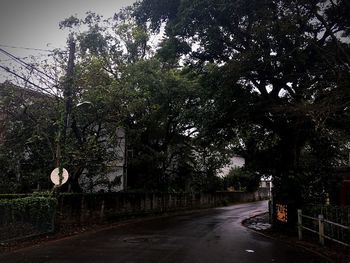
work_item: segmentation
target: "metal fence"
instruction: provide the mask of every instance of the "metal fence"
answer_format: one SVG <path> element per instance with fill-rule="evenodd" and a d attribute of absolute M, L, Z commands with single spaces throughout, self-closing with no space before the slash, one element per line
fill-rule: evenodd
<path fill-rule="evenodd" d="M 299 239 L 302 239 L 302 231 L 305 230 L 312 232 L 318 235 L 320 244 L 324 245 L 326 239 L 331 240 L 337 243 L 350 247 L 350 207 L 340 208 L 341 207 L 323 206 L 310 206 L 303 209 L 298 210 L 298 227 Z"/>

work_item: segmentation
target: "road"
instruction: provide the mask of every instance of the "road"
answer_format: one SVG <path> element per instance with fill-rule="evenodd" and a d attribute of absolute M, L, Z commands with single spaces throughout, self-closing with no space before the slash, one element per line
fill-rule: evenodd
<path fill-rule="evenodd" d="M 64 239 L 49 242 L 33 247 L 23 249 L 6 254 L 0 255 L 0 262 L 32 263 L 93 262 L 121 262 L 126 263 L 167 262 L 187 262 L 192 263 L 201 262 L 237 262 L 241 263 L 250 262 L 279 262 L 287 263 L 296 262 L 300 263 L 307 262 L 323 263 L 328 261 L 310 253 L 276 240 L 265 237 L 246 228 L 241 225 L 242 220 L 267 210 L 267 201 L 236 205 L 221 208 L 211 209 L 169 217 L 165 217 L 129 223 L 122 226 L 113 227 L 99 231 L 87 233 Z"/>

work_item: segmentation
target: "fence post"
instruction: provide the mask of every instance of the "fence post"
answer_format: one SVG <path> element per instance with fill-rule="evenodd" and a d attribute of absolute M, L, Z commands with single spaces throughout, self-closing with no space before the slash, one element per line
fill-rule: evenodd
<path fill-rule="evenodd" d="M 103 221 L 104 220 L 105 206 L 105 202 L 104 198 L 103 198 L 100 209 L 100 220 Z"/>
<path fill-rule="evenodd" d="M 302 210 L 300 209 L 297 210 L 298 218 L 298 236 L 299 240 L 302 240 Z"/>
<path fill-rule="evenodd" d="M 49 232 L 52 233 L 55 231 L 55 220 L 57 211 L 57 207 L 55 207 L 52 213 L 51 217 L 50 226 L 51 224 Z"/>
<path fill-rule="evenodd" d="M 318 215 L 319 233 L 319 241 L 321 245 L 324 245 L 324 222 L 323 220 L 324 218 L 322 214 Z"/>

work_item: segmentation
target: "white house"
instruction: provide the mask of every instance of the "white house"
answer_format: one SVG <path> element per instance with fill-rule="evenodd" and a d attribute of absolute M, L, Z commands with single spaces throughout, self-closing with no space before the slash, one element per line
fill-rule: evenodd
<path fill-rule="evenodd" d="M 87 170 L 84 175 L 80 177 L 79 184 L 85 192 L 91 192 L 117 192 L 122 191 L 126 189 L 127 179 L 126 146 L 125 129 L 120 127 L 116 129 L 114 138 L 104 138 L 105 143 L 108 143 L 108 149 L 110 160 L 106 161 L 107 170 L 105 174 L 99 174 L 92 177 L 86 176 L 88 172 Z"/>

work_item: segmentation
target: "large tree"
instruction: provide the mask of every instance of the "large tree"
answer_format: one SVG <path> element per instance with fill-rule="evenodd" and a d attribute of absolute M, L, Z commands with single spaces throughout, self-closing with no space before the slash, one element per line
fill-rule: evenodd
<path fill-rule="evenodd" d="M 130 111 L 125 123 L 128 132 L 129 146 L 133 152 L 133 157 L 129 161 L 129 180 L 130 186 L 138 189 L 149 190 L 176 191 L 209 191 L 215 188 L 208 183 L 213 179 L 215 172 L 222 164 L 225 159 L 223 153 L 219 159 L 217 149 L 205 144 L 196 136 L 198 119 L 196 112 L 199 108 L 198 80 L 192 73 L 169 67 L 157 59 L 149 60 L 142 60 L 128 65 L 122 75 L 120 84 L 130 95 L 128 105 Z"/>
<path fill-rule="evenodd" d="M 154 30 L 160 30 L 165 24 L 165 39 L 158 54 L 165 59 L 170 58 L 171 63 L 189 64 L 202 76 L 203 84 L 202 113 L 206 116 L 202 132 L 209 130 L 211 135 L 215 131 L 222 140 L 231 140 L 235 137 L 235 144 L 240 152 L 247 157 L 247 165 L 261 172 L 274 175 L 275 188 L 283 199 L 294 195 L 296 199 L 309 195 L 310 191 L 297 186 L 307 178 L 308 183 L 321 182 L 316 192 L 320 192 L 325 186 L 325 180 L 318 180 L 312 159 L 321 160 L 322 154 L 327 153 L 320 166 L 327 167 L 334 165 L 336 139 L 341 122 L 349 113 L 349 78 L 350 74 L 349 43 L 349 20 L 345 14 L 349 12 L 349 4 L 345 1 L 283 1 L 277 0 L 247 1 L 179 0 L 165 1 L 145 0 L 136 5 L 135 15 L 140 23 L 149 26 Z"/>
<path fill-rule="evenodd" d="M 220 162 L 213 152 L 208 151 L 208 146 L 196 145 L 193 135 L 196 131 L 194 110 L 198 104 L 197 78 L 191 72 L 187 73 L 171 66 L 157 58 L 152 58 L 154 53 L 149 40 L 151 33 L 147 32 L 147 28 L 136 24 L 134 18 L 130 16 L 130 9 L 127 8 L 114 16 L 114 20 L 103 20 L 96 14 L 88 13 L 86 19 L 69 18 L 61 22 L 61 28 L 70 28 L 77 44 L 76 63 L 72 88 L 72 104 L 80 107 L 72 107 L 72 119 L 66 139 L 67 148 L 66 161 L 73 173 L 71 183 L 76 184 L 84 170 L 91 170 L 97 175 L 104 170 L 109 144 L 98 143 L 101 139 L 111 137 L 117 126 L 126 128 L 128 147 L 130 155 L 128 166 L 128 178 L 130 188 L 146 190 L 202 190 L 204 184 L 207 189 L 206 174 L 213 175 Z M 205 167 L 204 162 L 210 165 Z"/>

